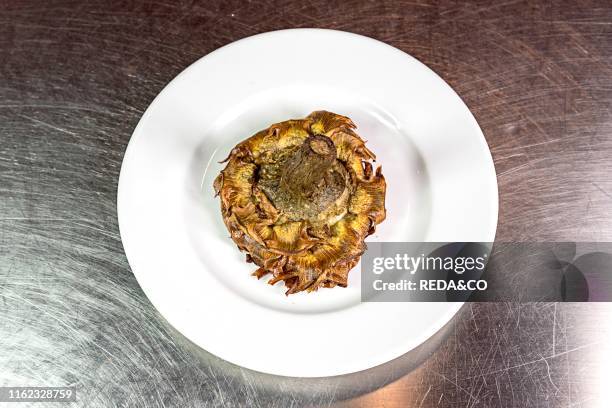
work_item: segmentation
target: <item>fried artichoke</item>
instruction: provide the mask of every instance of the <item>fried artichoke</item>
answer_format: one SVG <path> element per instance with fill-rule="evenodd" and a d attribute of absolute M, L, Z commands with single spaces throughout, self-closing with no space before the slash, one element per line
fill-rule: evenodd
<path fill-rule="evenodd" d="M 270 285 L 283 281 L 287 288 L 287 295 L 303 291 L 314 291 L 321 287 L 346 287 L 349 272 L 358 262 L 366 247 L 364 241 L 385 218 L 385 199 L 386 183 L 379 166 L 374 172 L 371 162 L 375 160 L 375 156 L 355 132 L 355 124 L 347 117 L 324 111 L 317 111 L 300 120 L 290 120 L 272 125 L 235 146 L 226 160 L 227 164 L 214 181 L 215 192 L 220 198 L 222 216 L 231 237 L 241 251 L 246 252 L 246 260 L 260 267 L 252 274 L 258 278 L 271 274 Z"/>

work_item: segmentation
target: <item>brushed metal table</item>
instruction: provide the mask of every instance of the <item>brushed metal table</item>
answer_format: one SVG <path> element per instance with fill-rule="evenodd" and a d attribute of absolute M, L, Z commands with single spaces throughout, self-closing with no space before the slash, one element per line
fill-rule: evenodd
<path fill-rule="evenodd" d="M 611 405 L 612 325 L 611 304 L 501 303 L 469 303 L 443 330 L 418 349 L 381 369 L 343 378 L 306 380 L 280 378 L 252 372 L 226 363 L 198 348 L 172 329 L 148 302 L 131 272 L 120 242 L 116 217 L 116 188 L 122 157 L 132 131 L 146 107 L 167 82 L 196 59 L 227 43 L 259 32 L 292 27 L 321 27 L 347 30 L 386 41 L 420 59 L 449 82 L 470 107 L 484 131 L 495 160 L 500 191 L 499 241 L 612 241 L 612 4 L 606 1 L 407 2 L 401 1 L 211 1 L 207 2 L 117 1 L 0 1 L 0 386 L 76 386 L 78 401 L 67 406 L 100 407 L 334 406 L 345 407 L 486 407 L 491 406 L 586 407 Z M 261 352 L 271 352 L 264 341 Z"/>

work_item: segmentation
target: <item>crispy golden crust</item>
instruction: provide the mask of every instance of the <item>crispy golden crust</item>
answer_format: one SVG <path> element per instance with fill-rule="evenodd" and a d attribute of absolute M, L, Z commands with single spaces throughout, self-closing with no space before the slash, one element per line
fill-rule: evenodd
<path fill-rule="evenodd" d="M 375 231 L 375 226 L 385 219 L 385 198 L 386 184 L 380 167 L 374 171 L 371 163 L 376 157 L 367 148 L 364 141 L 354 132 L 355 126 L 349 118 L 325 111 L 315 111 L 302 120 L 291 120 L 275 124 L 245 140 L 234 147 L 226 161 L 227 165 L 214 182 L 215 193 L 220 197 L 222 216 L 233 240 L 241 250 L 247 253 L 247 260 L 260 267 L 252 274 L 258 278 L 271 274 L 270 285 L 283 280 L 288 289 L 287 294 L 316 290 L 320 287 L 346 286 L 349 271 L 356 265 L 365 248 L 364 239 Z M 264 170 L 272 174 L 266 177 L 274 178 L 275 165 L 282 166 L 284 158 L 298 150 L 306 140 L 315 135 L 323 135 L 332 140 L 336 150 L 336 160 L 332 169 L 346 176 L 344 191 L 337 199 L 315 217 L 298 218 L 278 209 L 271 199 L 272 195 L 264 192 L 271 190 L 262 182 L 260 172 Z"/>

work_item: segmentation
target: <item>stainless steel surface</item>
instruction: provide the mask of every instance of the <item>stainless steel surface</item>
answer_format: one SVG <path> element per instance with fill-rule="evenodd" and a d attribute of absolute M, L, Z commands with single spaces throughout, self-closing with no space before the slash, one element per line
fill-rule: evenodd
<path fill-rule="evenodd" d="M 116 188 L 122 156 L 133 128 L 152 99 L 169 80 L 195 59 L 224 44 L 254 33 L 292 26 L 317 26 L 347 30 L 376 37 L 415 55 L 452 84 L 474 112 L 490 144 L 498 172 L 500 191 L 499 240 L 610 240 L 612 236 L 612 109 L 612 8 L 609 3 L 558 1 L 544 2 L 414 3 L 391 1 L 382 3 L 317 1 L 172 3 L 152 2 L 4 1 L 0 6 L 0 385 L 77 386 L 78 400 L 73 406 L 94 407 L 129 406 L 174 407 L 260 406 L 273 407 L 308 406 L 386 407 L 427 406 L 536 406 L 541 407 L 610 406 L 612 307 L 608 304 L 469 304 L 444 330 L 418 350 L 383 368 L 349 377 L 306 381 L 271 377 L 232 366 L 199 349 L 169 327 L 141 291 L 124 256 L 116 220 Z M 264 340 L 260 352 L 274 352 Z"/>

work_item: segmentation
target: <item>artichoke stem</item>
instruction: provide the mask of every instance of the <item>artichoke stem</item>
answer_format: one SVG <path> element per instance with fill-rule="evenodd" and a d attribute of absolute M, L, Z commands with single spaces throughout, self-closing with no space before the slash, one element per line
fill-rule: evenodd
<path fill-rule="evenodd" d="M 336 159 L 336 148 L 332 140 L 326 136 L 322 135 L 312 135 L 305 140 L 302 146 L 298 149 L 290 156 L 281 172 L 280 181 L 280 190 L 281 194 L 291 199 L 297 204 L 301 203 L 309 199 L 319 186 L 320 181 L 324 178 L 328 171 L 333 165 Z"/>

